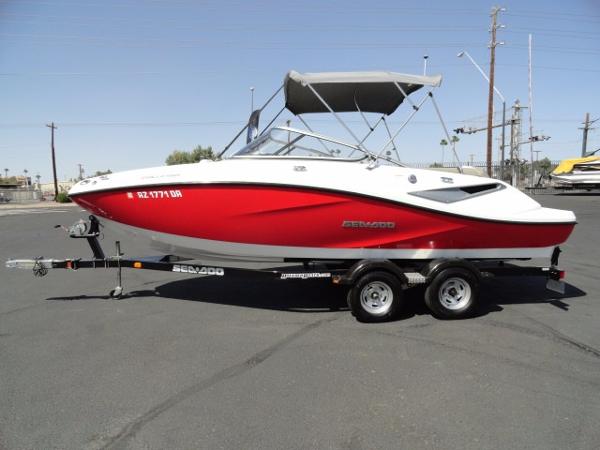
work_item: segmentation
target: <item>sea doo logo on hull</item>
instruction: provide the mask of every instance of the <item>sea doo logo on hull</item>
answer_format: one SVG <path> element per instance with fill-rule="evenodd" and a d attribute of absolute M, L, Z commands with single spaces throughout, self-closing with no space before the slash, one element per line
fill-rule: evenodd
<path fill-rule="evenodd" d="M 174 272 L 195 274 L 202 275 L 207 275 L 224 276 L 224 269 L 222 268 L 201 266 L 187 265 L 174 264 L 172 271 Z"/>
<path fill-rule="evenodd" d="M 383 229 L 392 229 L 396 226 L 395 222 L 371 221 L 356 221 L 346 220 L 342 222 L 342 227 L 347 228 L 362 228 Z"/>

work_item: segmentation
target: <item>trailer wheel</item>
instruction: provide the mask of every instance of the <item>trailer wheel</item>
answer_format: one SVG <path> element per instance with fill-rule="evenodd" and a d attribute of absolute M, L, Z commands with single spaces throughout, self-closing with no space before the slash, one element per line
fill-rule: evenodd
<path fill-rule="evenodd" d="M 121 286 L 117 286 L 117 287 L 109 292 L 109 297 L 115 299 L 121 299 L 123 291 L 123 289 Z"/>
<path fill-rule="evenodd" d="M 363 275 L 349 291 L 347 299 L 352 313 L 359 322 L 381 322 L 390 320 L 396 315 L 402 306 L 403 294 L 402 287 L 398 279 L 393 275 L 387 272 L 377 271 Z"/>
<path fill-rule="evenodd" d="M 425 290 L 425 303 L 435 317 L 442 319 L 456 319 L 468 317 L 472 312 L 475 306 L 479 291 L 479 286 L 477 278 L 468 270 L 460 268 L 449 268 L 442 271 L 437 275 Z"/>

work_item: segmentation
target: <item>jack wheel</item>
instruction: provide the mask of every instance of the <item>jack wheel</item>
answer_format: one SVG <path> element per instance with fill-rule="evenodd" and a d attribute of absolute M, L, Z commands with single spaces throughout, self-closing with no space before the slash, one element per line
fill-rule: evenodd
<path fill-rule="evenodd" d="M 116 289 L 111 290 L 109 294 L 110 297 L 114 299 L 119 299 L 122 297 L 123 289 L 121 286 L 118 286 L 114 288 Z"/>

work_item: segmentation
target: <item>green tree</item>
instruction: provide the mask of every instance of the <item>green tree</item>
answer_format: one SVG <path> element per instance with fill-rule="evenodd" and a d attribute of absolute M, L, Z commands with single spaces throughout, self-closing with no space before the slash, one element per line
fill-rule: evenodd
<path fill-rule="evenodd" d="M 199 145 L 190 152 L 185 151 L 175 150 L 168 156 L 165 162 L 168 165 L 186 164 L 199 162 L 204 159 L 215 160 L 217 156 L 214 154 L 211 146 L 204 148 Z"/>
<path fill-rule="evenodd" d="M 448 141 L 445 139 L 441 139 L 440 144 L 440 145 L 442 151 L 441 158 L 441 162 L 440 167 L 443 167 L 444 163 L 444 147 L 448 145 Z"/>
<path fill-rule="evenodd" d="M 546 157 L 541 160 L 537 161 L 538 168 L 541 172 L 542 173 L 549 173 L 552 166 L 552 161 L 547 157 Z"/>

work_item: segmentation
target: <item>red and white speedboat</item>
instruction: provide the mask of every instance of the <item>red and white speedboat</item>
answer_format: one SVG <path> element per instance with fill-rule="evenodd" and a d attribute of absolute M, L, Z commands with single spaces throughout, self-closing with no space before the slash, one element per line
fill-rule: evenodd
<path fill-rule="evenodd" d="M 100 218 L 105 225 L 113 225 L 146 239 L 163 252 L 187 257 L 245 261 L 350 260 L 377 258 L 400 260 L 451 257 L 474 259 L 519 259 L 550 256 L 555 247 L 566 241 L 576 222 L 573 212 L 545 208 L 522 192 L 499 180 L 454 173 L 415 169 L 398 164 L 385 152 L 394 136 L 379 153 L 367 150 L 363 139 L 350 144 L 309 131 L 285 127 L 270 128 L 257 136 L 258 113 L 249 121 L 249 143 L 236 153 L 220 160 L 123 172 L 87 179 L 74 186 L 69 194 L 74 201 Z M 436 87 L 442 78 L 413 76 L 391 73 L 345 73 L 299 74 L 291 71 L 283 85 L 287 109 L 296 115 L 330 111 L 341 121 L 339 112 L 391 114 L 414 91 L 424 86 Z M 424 101 L 412 104 L 415 113 L 431 95 L 427 94 Z"/>

